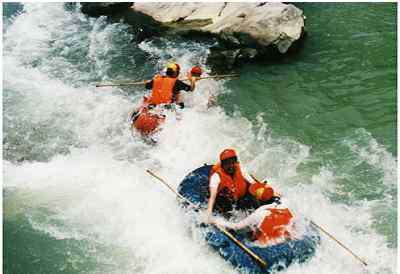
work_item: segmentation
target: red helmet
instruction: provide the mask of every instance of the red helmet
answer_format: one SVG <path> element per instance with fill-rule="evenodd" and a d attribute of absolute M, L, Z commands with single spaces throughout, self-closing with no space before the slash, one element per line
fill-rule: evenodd
<path fill-rule="evenodd" d="M 237 157 L 236 153 L 234 149 L 227 149 L 223 150 L 220 154 L 220 161 L 224 161 L 223 160 L 235 157 Z"/>
<path fill-rule="evenodd" d="M 202 69 L 198 66 L 194 66 L 191 70 L 191 74 L 196 77 L 200 77 L 202 73 Z"/>

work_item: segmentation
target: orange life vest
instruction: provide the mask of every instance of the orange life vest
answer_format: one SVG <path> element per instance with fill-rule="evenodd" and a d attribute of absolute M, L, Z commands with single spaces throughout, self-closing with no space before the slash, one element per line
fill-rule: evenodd
<path fill-rule="evenodd" d="M 241 172 L 240 166 L 238 162 L 234 165 L 235 171 L 233 178 L 223 170 L 220 163 L 217 163 L 217 164 L 213 166 L 210 174 L 210 178 L 214 173 L 218 173 L 218 174 L 220 178 L 220 182 L 218 187 L 218 191 L 219 193 L 222 189 L 227 188 L 230 192 L 235 200 L 237 200 L 245 195 L 247 191 L 247 182 L 243 176 Z"/>
<path fill-rule="evenodd" d="M 270 210 L 271 214 L 265 217 L 260 226 L 259 229 L 255 235 L 257 241 L 258 241 L 262 244 L 266 244 L 270 241 L 278 238 L 282 238 L 282 237 L 286 238 L 291 237 L 287 229 L 287 226 L 290 222 L 293 216 L 290 211 L 286 208 L 287 209 L 279 209 L 273 208 L 268 210 Z"/>
<path fill-rule="evenodd" d="M 150 98 L 148 99 L 148 103 L 157 105 L 160 104 L 168 104 L 172 103 L 173 97 L 173 91 L 177 78 L 168 77 L 166 76 L 156 75 L 153 80 L 152 92 Z"/>
<path fill-rule="evenodd" d="M 165 117 L 164 117 L 160 115 L 150 113 L 147 108 L 142 108 L 139 115 L 134 122 L 133 125 L 136 129 L 140 131 L 143 135 L 147 135 L 150 134 L 155 131 L 158 126 L 164 121 Z"/>

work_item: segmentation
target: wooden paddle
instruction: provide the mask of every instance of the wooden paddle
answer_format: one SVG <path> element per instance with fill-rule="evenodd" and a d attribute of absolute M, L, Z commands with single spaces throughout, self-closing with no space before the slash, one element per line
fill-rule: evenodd
<path fill-rule="evenodd" d="M 321 231 L 335 241 L 342 247 L 351 254 L 359 261 L 365 266 L 367 266 L 367 263 L 358 256 L 342 243 L 338 240 L 332 235 L 329 233 L 323 228 L 311 220 L 310 219 L 310 223 Z M 256 177 L 250 174 L 250 175 L 255 181 L 259 181 Z"/>
<path fill-rule="evenodd" d="M 232 234 L 222 227 L 219 226 L 215 224 L 213 225 L 218 229 L 235 243 L 253 259 L 263 268 L 267 268 L 267 263 L 251 250 L 248 248 L 232 235 Z M 150 175 L 157 179 L 173 192 L 181 199 L 187 202 L 191 205 L 195 207 L 199 206 L 195 205 L 183 196 L 180 194 L 168 184 L 165 180 L 158 176 L 150 170 L 146 170 Z"/>
<path fill-rule="evenodd" d="M 117 86 L 124 86 L 139 85 L 143 85 L 145 84 L 144 81 L 138 81 L 136 82 L 123 82 L 109 83 L 101 84 L 101 83 L 94 85 L 97 87 Z M 210 76 L 198 77 L 198 81 L 199 80 L 214 78 L 222 78 L 235 77 L 239 77 L 239 74 L 227 74 L 225 75 L 214 75 Z M 185 79 L 179 79 L 182 81 L 188 80 L 188 78 L 183 78 Z"/>

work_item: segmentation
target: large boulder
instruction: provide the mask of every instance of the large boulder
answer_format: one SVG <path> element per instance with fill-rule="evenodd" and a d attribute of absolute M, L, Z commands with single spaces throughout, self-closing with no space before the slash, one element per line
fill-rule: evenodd
<path fill-rule="evenodd" d="M 290 4 L 276 3 L 226 3 L 222 2 L 214 3 L 201 3 L 197 2 L 187 3 L 182 2 L 176 3 L 167 2 L 159 3 L 150 3 L 140 2 L 134 4 L 130 9 L 150 16 L 156 21 L 171 28 L 172 32 L 179 34 L 186 34 L 189 30 L 191 35 L 198 33 L 202 35 L 207 34 L 216 38 L 219 42 L 216 47 L 211 48 L 211 53 L 208 60 L 216 67 L 221 66 L 229 69 L 236 63 L 262 57 L 273 58 L 286 53 L 295 42 L 301 40 L 304 30 L 304 18 L 302 10 Z"/>
<path fill-rule="evenodd" d="M 302 38 L 304 31 L 304 20 L 303 11 L 291 4 L 275 3 L 254 3 L 216 2 L 212 3 L 192 2 L 136 2 L 132 5 L 125 3 L 83 3 L 82 11 L 92 15 L 88 10 L 105 12 L 108 8 L 103 5 L 110 4 L 109 9 L 120 10 L 120 14 L 117 18 L 121 17 L 128 23 L 140 30 L 140 40 L 155 35 L 180 35 L 194 38 L 198 36 L 212 37 L 218 41 L 217 45 L 211 48 L 208 62 L 215 68 L 229 69 L 238 63 L 256 59 L 265 58 L 269 59 L 279 57 L 295 47 L 294 46 Z"/>
<path fill-rule="evenodd" d="M 182 2 L 176 3 L 167 2 L 159 3 L 148 3 L 140 2 L 134 4 L 131 8 L 136 11 L 146 14 L 152 17 L 157 21 L 171 26 L 177 28 L 181 25 L 188 26 L 191 22 L 194 30 L 216 34 L 222 40 L 233 47 L 238 46 L 250 47 L 275 45 L 280 53 L 285 53 L 293 42 L 301 38 L 304 26 L 304 21 L 303 12 L 291 4 L 273 3 L 189 3 Z"/>

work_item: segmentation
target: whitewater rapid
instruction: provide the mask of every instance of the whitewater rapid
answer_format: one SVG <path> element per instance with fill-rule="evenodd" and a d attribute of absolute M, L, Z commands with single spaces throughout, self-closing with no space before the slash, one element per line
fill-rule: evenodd
<path fill-rule="evenodd" d="M 311 148 L 286 137 L 273 137 L 266 118 L 261 112 L 255 125 L 236 112 L 229 116 L 221 106 L 207 107 L 208 96 L 231 92 L 222 81 L 201 80 L 193 93 L 185 95 L 186 107 L 177 118 L 171 114 L 157 137 L 158 143 L 154 147 L 131 133 L 127 121 L 128 113 L 139 104 L 145 91 L 141 86 L 130 89 L 108 88 L 100 89 L 93 86 L 98 81 L 113 80 L 113 71 L 119 64 L 109 62 L 120 55 L 120 42 L 127 42 L 132 38 L 123 23 L 110 24 L 103 18 L 86 18 L 77 8 L 65 9 L 61 3 L 47 4 L 30 3 L 24 6 L 24 13 L 16 16 L 4 35 L 4 49 L 3 64 L 4 73 L 3 110 L 4 136 L 6 140 L 3 164 L 4 188 L 13 191 L 20 206 L 34 228 L 57 239 L 82 239 L 101 243 L 110 247 L 107 251 L 90 251 L 99 258 L 98 272 L 105 272 L 103 263 L 108 257 L 117 258 L 118 263 L 108 262 L 107 273 L 206 273 L 238 273 L 229 264 L 209 249 L 178 205 L 174 194 L 147 174 L 146 169 L 152 170 L 176 188 L 186 174 L 205 163 L 215 163 L 222 148 L 233 147 L 237 150 L 243 168 L 261 178 L 267 178 L 289 203 L 296 216 L 310 218 L 325 228 L 368 262 L 367 270 L 333 241 L 324 236 L 315 256 L 307 263 L 293 265 L 282 273 L 305 273 L 396 273 L 396 249 L 388 247 L 385 238 L 373 228 L 373 209 L 377 202 L 361 201 L 349 205 L 331 200 L 329 193 L 335 192 L 335 175 L 329 166 L 323 167 L 317 175 L 306 176 L 297 172 L 298 166 L 309 158 Z M 197 64 L 204 66 L 203 56 L 209 51 L 198 43 L 176 44 L 164 40 L 161 49 L 156 43 L 143 42 L 137 47 L 157 60 L 150 64 L 155 69 L 172 58 L 182 65 L 182 72 Z M 368 146 L 360 148 L 350 141 L 345 143 L 357 152 L 360 158 L 378 166 L 384 172 L 386 184 L 393 185 L 397 162 L 379 146 L 371 136 Z M 130 59 L 131 64 L 139 68 L 142 64 Z M 389 196 L 385 202 L 393 203 Z"/>

